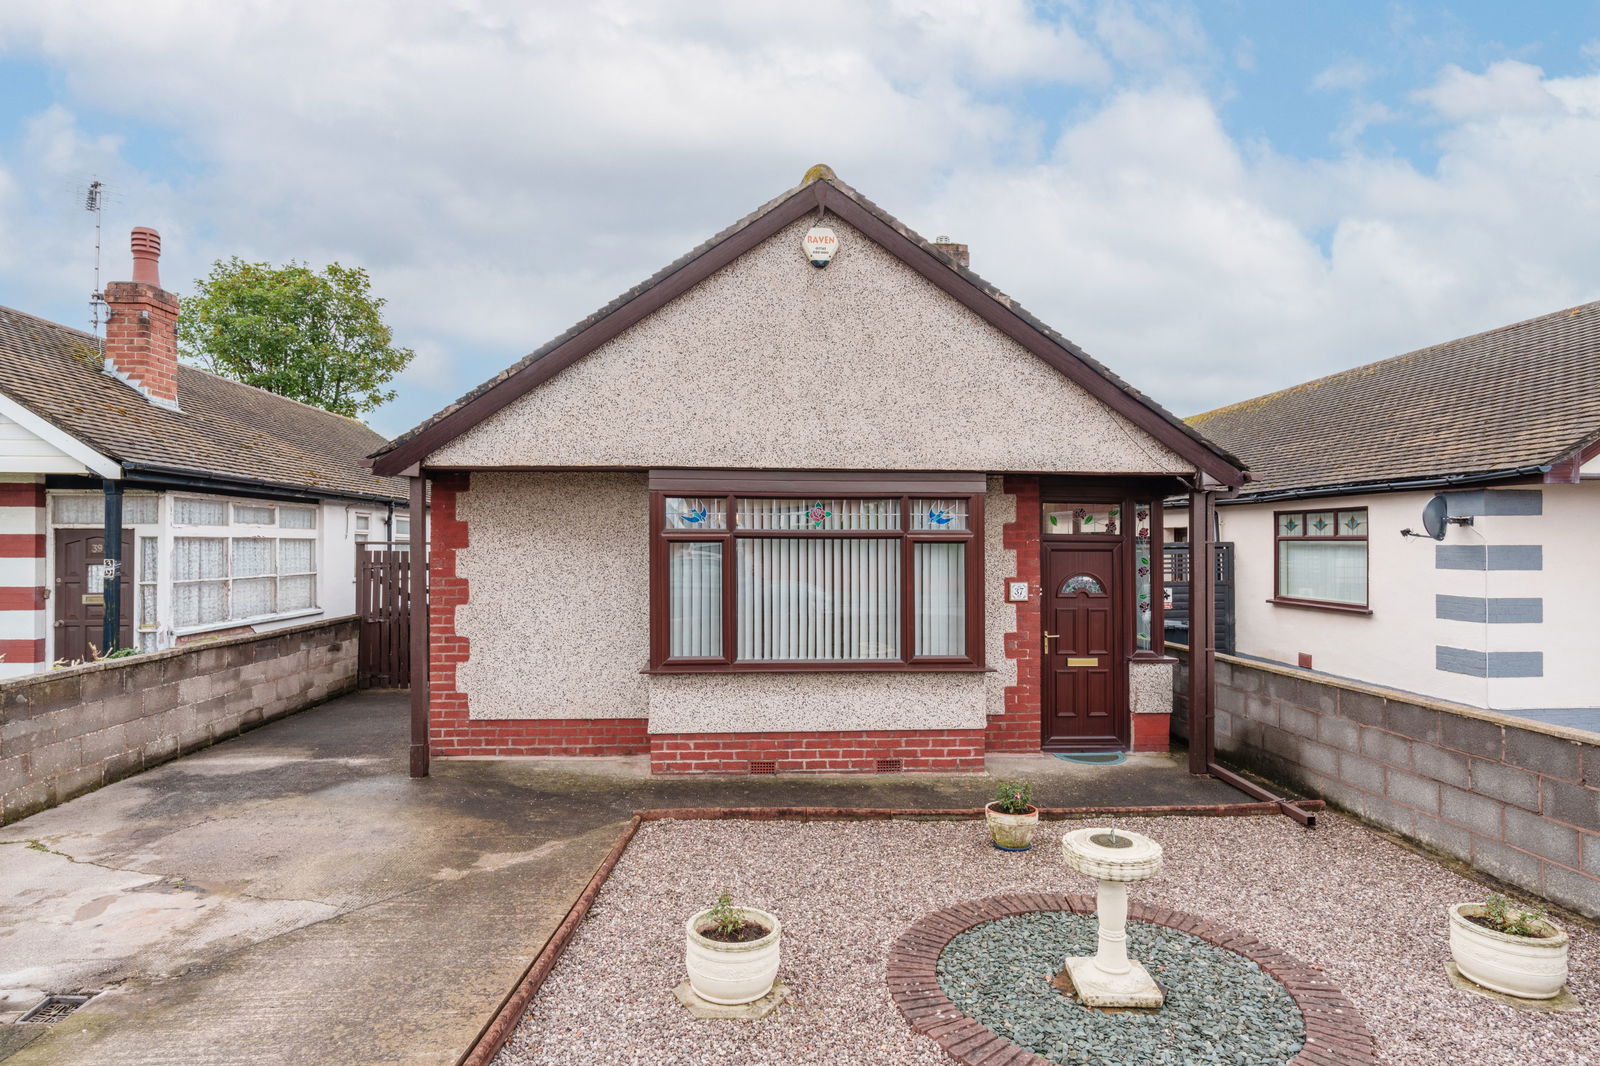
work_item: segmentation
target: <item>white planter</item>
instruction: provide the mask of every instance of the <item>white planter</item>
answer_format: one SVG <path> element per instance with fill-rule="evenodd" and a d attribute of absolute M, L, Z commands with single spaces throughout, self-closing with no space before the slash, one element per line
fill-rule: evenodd
<path fill-rule="evenodd" d="M 757 940 L 741 943 L 726 943 L 710 939 L 701 934 L 700 929 L 709 926 L 709 909 L 697 914 L 686 923 L 686 964 L 690 985 L 696 995 L 713 1004 L 734 1005 L 753 1002 L 769 993 L 777 976 L 780 958 L 781 925 L 775 917 L 757 908 L 737 908 L 747 922 L 755 922 L 769 929 L 768 935 Z"/>
<path fill-rule="evenodd" d="M 1566 983 L 1568 972 L 1568 935 L 1552 923 L 1541 919 L 1538 923 L 1554 934 L 1546 937 L 1522 937 L 1498 932 L 1469 921 L 1466 915 L 1481 915 L 1485 909 L 1482 903 L 1458 903 L 1447 908 L 1452 956 L 1459 972 L 1473 982 L 1506 995 L 1530 999 L 1548 999 L 1557 996 Z"/>
<path fill-rule="evenodd" d="M 1038 824 L 1038 808 L 1030 806 L 1027 813 L 1019 814 L 1009 814 L 997 811 L 992 803 L 985 805 L 985 815 L 992 842 L 996 848 L 1003 850 L 1020 851 L 1029 849 Z"/>

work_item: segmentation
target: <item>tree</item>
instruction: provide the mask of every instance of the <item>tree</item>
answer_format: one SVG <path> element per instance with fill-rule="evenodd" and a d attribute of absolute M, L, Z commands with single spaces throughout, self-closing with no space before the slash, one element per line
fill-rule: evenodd
<path fill-rule="evenodd" d="M 226 377 L 343 415 L 357 417 L 395 397 L 383 387 L 415 358 L 412 349 L 394 347 L 392 332 L 380 315 L 386 300 L 371 295 L 367 271 L 332 263 L 320 273 L 294 261 L 283 267 L 234 259 L 213 262 L 212 270 L 183 305 L 178 324 L 180 354 L 187 360 Z"/>

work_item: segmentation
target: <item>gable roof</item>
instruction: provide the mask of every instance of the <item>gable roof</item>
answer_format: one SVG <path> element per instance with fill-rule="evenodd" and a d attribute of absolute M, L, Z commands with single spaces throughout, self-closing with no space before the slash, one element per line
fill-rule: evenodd
<path fill-rule="evenodd" d="M 1244 480 L 1240 461 L 1131 386 L 973 272 L 960 265 L 836 177 L 826 166 L 817 166 L 801 183 L 716 235 L 374 454 L 376 472 L 399 474 L 543 383 L 782 229 L 820 208 L 842 219 L 1007 336 L 1028 349 L 1100 401 L 1218 481 L 1235 486 Z"/>
<path fill-rule="evenodd" d="M 132 471 L 139 470 L 260 483 L 322 495 L 399 500 L 408 498 L 403 480 L 376 476 L 362 466 L 362 458 L 384 439 L 360 422 L 185 365 L 178 367 L 179 412 L 153 405 L 130 386 L 102 372 L 101 340 L 90 334 L 0 306 L 0 392 L 56 428 Z"/>
<path fill-rule="evenodd" d="M 1189 422 L 1249 460 L 1255 479 L 1241 494 L 1241 498 L 1349 490 L 1407 481 L 1466 482 L 1538 475 L 1582 452 L 1600 436 L 1600 301 L 1574 307 L 1404 354 L 1194 416 Z"/>

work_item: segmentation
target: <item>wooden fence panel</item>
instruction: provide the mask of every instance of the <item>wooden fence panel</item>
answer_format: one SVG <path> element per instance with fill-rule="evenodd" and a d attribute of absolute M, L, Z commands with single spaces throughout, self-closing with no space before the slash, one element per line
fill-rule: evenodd
<path fill-rule="evenodd" d="M 356 564 L 357 613 L 361 621 L 358 662 L 358 685 L 363 688 L 405 688 L 410 686 L 410 608 L 412 589 L 411 561 L 409 545 L 378 542 L 357 543 Z"/>

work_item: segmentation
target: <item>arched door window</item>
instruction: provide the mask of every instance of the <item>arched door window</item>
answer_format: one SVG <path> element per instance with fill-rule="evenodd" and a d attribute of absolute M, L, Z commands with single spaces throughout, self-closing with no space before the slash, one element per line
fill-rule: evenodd
<path fill-rule="evenodd" d="M 1104 596 L 1106 593 L 1100 581 L 1091 575 L 1079 574 L 1068 578 L 1062 585 L 1057 595 L 1064 597 L 1079 594 L 1094 596 Z"/>

